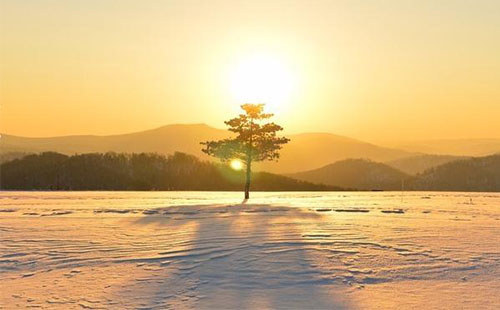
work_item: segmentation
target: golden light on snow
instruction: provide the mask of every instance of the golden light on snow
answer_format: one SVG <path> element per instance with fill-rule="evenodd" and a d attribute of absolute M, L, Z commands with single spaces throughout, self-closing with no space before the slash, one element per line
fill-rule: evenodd
<path fill-rule="evenodd" d="M 252 202 L 228 206 L 223 200 L 240 201 L 240 193 L 206 192 L 151 192 L 0 192 L 3 204 L 16 211 L 1 214 L 2 236 L 0 255 L 3 259 L 1 305 L 15 305 L 20 309 L 49 305 L 51 309 L 68 309 L 73 303 L 83 308 L 137 309 L 149 304 L 175 308 L 228 309 L 280 308 L 311 309 L 325 309 L 353 307 L 363 309 L 440 309 L 445 305 L 452 309 L 499 309 L 497 299 L 499 273 L 494 262 L 498 254 L 498 194 L 464 193 L 443 196 L 436 193 L 408 193 L 403 202 L 397 196 L 376 192 L 359 192 L 339 197 L 338 193 L 255 193 Z M 471 196 L 481 208 L 456 208 L 460 204 L 468 203 Z M 325 274 L 334 274 L 339 284 L 324 284 Z M 263 297 L 262 286 L 271 283 L 275 289 Z M 251 268 L 252 272 L 249 283 L 242 281 L 242 273 Z M 208 282 L 192 287 L 201 273 Z M 37 256 L 50 257 L 56 255 L 61 258 L 40 262 Z M 54 234 L 64 230 L 64 238 L 54 239 Z M 134 213 L 137 206 L 145 206 L 142 214 Z M 391 213 L 396 206 L 407 211 L 401 213 Z M 174 214 L 176 220 L 160 214 Z M 67 264 L 78 260 L 78 267 Z M 304 284 L 304 272 L 310 280 Z M 36 209 L 38 216 L 28 215 Z M 231 288 L 224 287 L 225 283 L 231 283 Z M 281 280 L 287 274 L 287 283 Z M 424 194 L 432 199 L 422 199 Z M 116 238 L 121 240 L 118 248 Z"/>
<path fill-rule="evenodd" d="M 235 159 L 230 162 L 230 167 L 235 170 L 241 170 L 243 167 L 243 163 L 239 160 Z"/>

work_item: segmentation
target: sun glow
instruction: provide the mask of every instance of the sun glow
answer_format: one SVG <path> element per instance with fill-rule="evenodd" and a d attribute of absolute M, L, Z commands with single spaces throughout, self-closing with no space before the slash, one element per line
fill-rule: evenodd
<path fill-rule="evenodd" d="M 241 170 L 243 167 L 243 163 L 239 160 L 235 159 L 230 162 L 230 167 L 235 170 Z"/>
<path fill-rule="evenodd" d="M 294 74 L 284 62 L 277 57 L 273 57 L 269 55 L 253 55 L 239 62 L 235 67 L 230 77 L 231 85 L 231 90 L 238 103 L 265 103 L 267 110 L 273 113 L 278 112 L 282 112 L 288 102 L 295 87 L 296 81 Z"/>

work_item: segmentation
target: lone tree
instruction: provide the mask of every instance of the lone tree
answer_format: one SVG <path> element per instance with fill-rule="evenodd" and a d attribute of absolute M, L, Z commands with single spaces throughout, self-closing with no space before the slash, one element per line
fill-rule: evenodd
<path fill-rule="evenodd" d="M 263 112 L 264 104 L 245 104 L 240 107 L 246 112 L 224 123 L 229 126 L 228 130 L 237 134 L 235 138 L 224 139 L 217 141 L 200 142 L 206 147 L 202 151 L 207 154 L 218 158 L 225 162 L 232 160 L 239 160 L 246 166 L 245 199 L 249 199 L 249 195 L 251 179 L 251 166 L 253 161 L 275 160 L 279 160 L 279 151 L 282 147 L 282 145 L 287 143 L 290 139 L 283 137 L 277 137 L 276 132 L 283 130 L 282 127 L 272 122 L 264 123 L 263 121 L 271 118 L 274 114 L 267 114 Z"/>

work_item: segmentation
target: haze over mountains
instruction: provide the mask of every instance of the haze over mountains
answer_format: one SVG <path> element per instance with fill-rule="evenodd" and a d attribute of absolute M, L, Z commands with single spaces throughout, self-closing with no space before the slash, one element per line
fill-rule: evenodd
<path fill-rule="evenodd" d="M 282 149 L 280 161 L 276 162 L 266 162 L 257 164 L 256 169 L 275 173 L 288 174 L 318 169 L 342 160 L 357 158 L 367 159 L 376 162 L 382 162 L 407 174 L 413 175 L 424 171 L 428 169 L 460 158 L 465 155 L 476 154 L 486 155 L 500 152 L 500 140 L 480 140 L 483 142 L 474 144 L 471 140 L 465 140 L 461 145 L 457 139 L 450 144 L 433 144 L 438 153 L 444 152 L 449 145 L 449 152 L 461 156 L 453 156 L 431 155 L 384 147 L 358 140 L 329 133 L 301 133 L 303 134 L 285 135 L 292 140 Z M 126 134 L 102 136 L 86 135 L 42 138 L 21 137 L 9 135 L 2 135 L 0 142 L 0 154 L 9 159 L 12 152 L 23 153 L 37 153 L 47 151 L 59 152 L 67 155 L 96 152 L 142 153 L 140 152 L 157 153 L 166 155 L 181 152 L 194 155 L 204 161 L 210 158 L 201 152 L 201 141 L 222 139 L 231 135 L 228 131 L 211 127 L 204 124 L 175 124 L 144 131 Z M 482 154 L 488 150 L 488 154 Z"/>
<path fill-rule="evenodd" d="M 408 142 L 393 144 L 393 147 L 411 152 L 416 152 L 443 155 L 468 156 L 486 156 L 500 152 L 500 139 L 436 139 L 434 140 L 425 140 Z"/>
<path fill-rule="evenodd" d="M 352 158 L 363 158 L 383 162 L 405 157 L 410 156 L 415 154 L 395 149 L 380 147 L 373 144 L 345 137 L 327 133 L 306 133 L 302 134 L 292 135 L 287 136 L 292 140 L 283 147 L 279 162 L 263 162 L 260 166 L 261 169 L 277 173 L 286 173 L 297 172 L 321 167 L 337 161 Z"/>
<path fill-rule="evenodd" d="M 422 154 L 413 156 L 401 158 L 386 162 L 385 163 L 390 166 L 397 169 L 410 175 L 415 175 L 423 172 L 431 168 L 450 162 L 460 159 L 465 159 L 469 157 L 463 156 L 441 155 Z"/>
<path fill-rule="evenodd" d="M 0 148 L 2 152 L 35 152 L 52 151 L 70 155 L 77 153 L 106 152 L 119 152 L 134 153 L 147 152 L 165 154 L 172 154 L 177 151 L 203 157 L 199 142 L 211 139 L 221 139 L 229 136 L 229 133 L 225 130 L 216 129 L 203 124 L 178 125 L 176 124 L 139 132 L 125 134 L 104 136 L 86 135 L 53 137 L 43 138 L 31 138 L 8 135 L 2 135 L 0 142 Z"/>
<path fill-rule="evenodd" d="M 209 159 L 201 151 L 200 141 L 213 140 L 229 137 L 230 133 L 225 130 L 213 128 L 203 124 L 190 124 L 188 125 L 169 125 L 154 129 L 140 132 L 119 135 L 101 136 L 86 135 L 43 138 L 31 138 L 8 135 L 2 135 L 0 142 L 0 151 L 4 153 L 9 152 L 20 152 L 33 153 L 47 151 L 52 151 L 70 155 L 77 153 L 102 152 L 154 152 L 162 154 L 172 154 L 177 151 L 194 155 L 202 159 Z M 292 141 L 283 148 L 279 162 L 268 162 L 259 164 L 257 169 L 277 173 L 289 173 L 318 168 L 342 159 L 362 157 L 376 161 L 388 161 L 409 156 L 415 154 L 395 149 L 381 147 L 361 141 L 328 133 L 303 133 L 305 134 L 287 135 Z"/>

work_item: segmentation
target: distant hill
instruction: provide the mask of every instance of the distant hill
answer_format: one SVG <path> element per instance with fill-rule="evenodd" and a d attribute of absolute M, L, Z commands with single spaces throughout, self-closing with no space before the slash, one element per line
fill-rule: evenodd
<path fill-rule="evenodd" d="M 149 153 L 172 154 L 177 151 L 203 157 L 199 142 L 210 139 L 221 139 L 229 136 L 228 131 L 213 128 L 203 124 L 191 124 L 189 125 L 177 124 L 175 125 L 170 125 L 150 130 L 127 134 L 103 136 L 84 135 L 41 138 L 35 138 L 21 137 L 9 135 L 2 135 L 0 142 L 0 150 L 3 152 L 27 152 L 34 153 L 51 151 L 70 155 L 78 153 L 104 152 Z"/>
<path fill-rule="evenodd" d="M 418 152 L 431 154 L 463 156 L 486 156 L 500 153 L 500 139 L 438 139 L 434 140 L 428 140 L 409 142 L 395 144 L 394 147 L 412 152 Z"/>
<path fill-rule="evenodd" d="M 356 189 L 365 190 L 392 190 L 401 188 L 401 181 L 408 178 L 408 175 L 400 171 L 385 164 L 362 159 L 346 159 L 317 169 L 288 175 L 294 178 L 311 182 Z"/>
<path fill-rule="evenodd" d="M 121 154 L 111 153 L 101 154 L 97 153 L 68 156 L 58 153 L 48 152 L 46 153 L 30 155 L 4 163 L 0 167 L 0 188 L 14 190 L 226 190 L 231 191 L 242 190 L 245 178 L 243 171 L 235 171 L 223 165 L 200 160 L 193 156 L 181 153 L 175 153 L 167 157 L 156 154 Z M 258 172 L 253 174 L 252 190 L 267 191 L 306 191 L 339 190 L 338 187 L 319 185 L 265 172 Z"/>
<path fill-rule="evenodd" d="M 421 155 L 411 156 L 398 159 L 386 162 L 384 163 L 390 166 L 411 175 L 415 175 L 431 168 L 436 167 L 455 160 L 464 159 L 468 158 L 463 156 L 439 155 L 435 155 L 423 154 Z"/>
<path fill-rule="evenodd" d="M 440 166 L 430 169 L 419 175 L 411 179 L 408 183 L 408 188 L 416 190 L 456 191 L 491 191 L 500 192 L 500 155 L 494 155 L 490 156 L 458 160 L 444 164 Z"/>
<path fill-rule="evenodd" d="M 153 152 L 166 155 L 172 154 L 176 151 L 194 155 L 204 160 L 209 158 L 201 152 L 201 141 L 221 139 L 231 136 L 228 131 L 214 128 L 203 124 L 187 124 L 185 125 L 170 125 L 151 130 L 121 135 L 99 136 L 71 136 L 47 138 L 31 138 L 3 135 L 0 141 L 0 149 L 1 153 L 10 152 L 25 152 L 32 153 L 52 151 L 69 155 L 79 153 L 104 152 L 125 152 L 130 153 Z M 315 169 L 336 161 L 349 158 L 365 158 L 377 161 L 388 161 L 413 155 L 414 154 L 400 150 L 381 147 L 361 141 L 327 133 L 303 133 L 305 134 L 287 135 L 291 140 L 282 150 L 280 161 L 261 163 L 256 166 L 257 170 L 279 173 L 288 173 Z"/>
<path fill-rule="evenodd" d="M 404 180 L 404 190 L 438 191 L 491 191 L 500 192 L 500 155 L 493 155 L 484 157 L 458 159 L 436 166 L 414 176 L 409 175 L 385 164 L 361 159 L 350 159 L 337 162 L 318 169 L 288 175 L 294 178 L 311 182 L 362 190 L 401 190 L 401 181 Z"/>
<path fill-rule="evenodd" d="M 287 136 L 292 140 L 284 146 L 280 157 L 279 162 L 267 162 L 261 163 L 259 167 L 263 170 L 278 173 L 286 173 L 304 171 L 322 167 L 336 161 L 352 158 L 363 158 L 375 161 L 387 161 L 409 156 L 413 154 L 400 150 L 381 147 L 365 142 L 345 137 L 327 133 L 306 133 L 302 134 L 292 135 Z"/>

